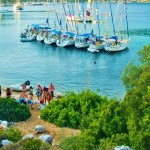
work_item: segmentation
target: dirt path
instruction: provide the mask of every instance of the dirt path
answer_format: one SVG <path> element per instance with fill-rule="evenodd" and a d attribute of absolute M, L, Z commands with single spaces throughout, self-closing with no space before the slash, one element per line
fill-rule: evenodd
<path fill-rule="evenodd" d="M 59 149 L 58 146 L 59 145 L 62 138 L 72 136 L 78 135 L 80 134 L 80 130 L 78 130 L 67 128 L 62 128 L 58 127 L 51 123 L 49 123 L 40 119 L 39 115 L 40 111 L 38 110 L 31 110 L 31 113 L 32 115 L 30 119 L 26 121 L 17 123 L 16 122 L 15 127 L 17 127 L 23 134 L 24 135 L 32 133 L 33 134 L 37 137 L 40 135 L 38 133 L 38 136 L 35 132 L 35 126 L 38 125 L 43 125 L 46 129 L 46 133 L 51 135 L 53 137 L 54 141 L 54 143 L 52 144 L 56 145 L 57 149 Z"/>

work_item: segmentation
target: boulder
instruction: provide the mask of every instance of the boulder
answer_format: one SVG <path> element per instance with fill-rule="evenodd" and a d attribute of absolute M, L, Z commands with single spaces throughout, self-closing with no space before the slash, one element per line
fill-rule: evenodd
<path fill-rule="evenodd" d="M 45 134 L 41 134 L 43 135 L 40 135 L 38 139 L 42 140 L 40 141 L 46 142 L 50 144 L 52 144 L 53 139 L 51 135 Z"/>
<path fill-rule="evenodd" d="M 39 133 L 44 133 L 46 131 L 45 127 L 41 125 L 37 125 L 35 128 L 35 132 L 38 134 Z"/>
<path fill-rule="evenodd" d="M 128 146 L 121 145 L 123 146 L 118 146 L 113 149 L 115 150 L 133 150 Z"/>
<path fill-rule="evenodd" d="M 24 136 L 23 137 L 22 139 L 24 140 L 25 139 L 34 139 L 36 137 L 32 134 L 28 134 Z"/>
<path fill-rule="evenodd" d="M 2 146 L 9 145 L 7 144 L 11 144 L 14 143 L 10 141 L 6 139 L 7 140 L 2 140 Z"/>

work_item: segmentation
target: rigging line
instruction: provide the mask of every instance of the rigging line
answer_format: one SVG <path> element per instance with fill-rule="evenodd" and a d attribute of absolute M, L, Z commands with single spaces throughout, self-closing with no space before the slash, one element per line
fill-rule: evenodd
<path fill-rule="evenodd" d="M 112 9 L 110 0 L 109 1 L 110 9 L 111 13 L 111 17 L 113 26 L 113 30 L 115 36 L 116 35 L 115 30 L 113 17 L 112 13 Z"/>
<path fill-rule="evenodd" d="M 83 1 L 82 4 L 82 8 L 83 14 L 84 24 L 83 22 L 84 26 L 85 32 L 86 30 L 86 21 L 84 16 L 84 12 Z"/>
<path fill-rule="evenodd" d="M 118 12 L 120 4 L 120 1 L 118 1 L 116 11 L 114 19 L 115 22 L 116 20 L 116 19 Z"/>
<path fill-rule="evenodd" d="M 98 26 L 99 36 L 100 34 L 100 27 L 99 22 L 100 22 L 99 18 L 99 14 L 97 2 L 96 0 L 96 13 L 98 21 Z"/>
<path fill-rule="evenodd" d="M 126 21 L 126 25 L 127 31 L 128 39 L 129 41 L 129 35 L 128 22 L 127 11 L 127 7 L 125 2 L 124 4 L 125 11 Z"/>
<path fill-rule="evenodd" d="M 58 24 L 59 26 L 60 23 L 56 9 L 56 7 L 54 3 L 53 4 L 53 5 L 55 9 L 55 13 L 57 18 Z"/>
<path fill-rule="evenodd" d="M 73 3 L 72 4 L 72 9 L 74 18 L 75 26 L 76 31 L 77 29 L 77 27 L 75 17 L 76 17 L 74 12 Z"/>
<path fill-rule="evenodd" d="M 69 2 L 68 4 L 68 8 L 70 16 L 71 14 L 71 19 L 72 27 L 74 27 L 74 26 L 71 13 L 69 5 Z"/>
<path fill-rule="evenodd" d="M 70 27 L 70 24 L 68 22 L 67 14 L 64 6 L 64 2 L 63 4 L 63 8 L 66 16 L 66 28 L 68 32 L 68 27 L 67 22 L 69 25 Z"/>

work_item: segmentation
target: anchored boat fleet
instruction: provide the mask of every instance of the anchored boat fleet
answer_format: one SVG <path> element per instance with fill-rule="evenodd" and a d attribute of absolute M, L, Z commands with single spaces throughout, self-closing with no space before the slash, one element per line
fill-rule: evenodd
<path fill-rule="evenodd" d="M 83 3 L 76 2 L 74 3 L 60 3 L 60 9 L 63 9 L 66 18 L 65 20 L 66 28 L 62 30 L 62 14 L 59 12 L 57 12 L 56 5 L 57 4 L 53 3 L 54 9 L 55 20 L 54 21 L 55 28 L 50 28 L 48 17 L 46 21 L 47 25 L 35 24 L 29 25 L 25 30 L 20 36 L 22 42 L 28 42 L 36 40 L 50 45 L 55 44 L 60 47 L 74 46 L 81 49 L 82 48 L 86 49 L 91 52 L 98 52 L 103 49 L 107 51 L 121 51 L 127 48 L 128 44 L 130 40 L 128 30 L 128 25 L 127 8 L 126 3 L 121 0 L 116 3 L 115 14 L 113 14 L 112 5 L 111 1 L 100 2 L 101 6 L 99 6 L 97 0 L 96 2 L 89 0 L 85 9 Z M 86 31 L 86 23 L 90 21 L 92 28 L 94 23 L 98 30 L 98 34 L 94 33 L 94 31 L 91 27 L 91 31 L 89 32 Z M 106 34 L 101 36 L 101 24 L 105 22 L 105 28 Z M 84 33 L 80 32 L 78 27 L 80 22 L 82 22 L 84 29 Z M 105 15 L 105 21 L 100 20 L 102 15 Z M 111 25 L 112 31 L 111 36 L 108 31 Z M 118 13 L 119 15 L 119 24 L 116 20 Z M 69 25 L 72 24 L 73 29 L 69 30 Z M 116 26 L 119 26 L 119 31 L 116 32 Z M 123 31 L 123 27 L 124 25 L 127 31 Z M 102 11 L 104 6 L 105 8 L 104 14 Z"/>

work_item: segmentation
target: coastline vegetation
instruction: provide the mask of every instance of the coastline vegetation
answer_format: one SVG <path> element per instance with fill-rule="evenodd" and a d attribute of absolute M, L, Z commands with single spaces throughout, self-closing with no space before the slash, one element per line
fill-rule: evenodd
<path fill-rule="evenodd" d="M 97 92 L 87 90 L 77 93 L 72 92 L 68 92 L 61 98 L 59 100 L 53 101 L 44 109 L 42 110 L 40 115 L 42 119 L 55 124 L 56 125 L 62 127 L 76 128 L 81 130 L 81 134 L 77 136 L 67 137 L 62 139 L 60 146 L 60 150 L 113 150 L 115 146 L 122 145 L 126 145 L 130 147 L 135 150 L 150 150 L 150 45 L 142 47 L 144 48 L 138 52 L 139 59 L 139 63 L 137 65 L 132 61 L 126 68 L 123 73 L 121 77 L 124 85 L 126 89 L 126 94 L 123 100 L 113 99 L 109 99 L 108 97 L 102 96 Z M 2 103 L 5 99 L 1 98 L 0 105 L 3 111 L 0 112 L 1 113 L 6 110 L 10 106 L 17 110 L 19 106 L 10 104 L 15 100 L 8 99 Z M 38 141 L 33 141 L 31 140 L 26 143 L 37 145 L 42 144 Z M 10 113 L 9 116 L 13 115 L 13 113 Z M 29 144 L 25 144 L 28 148 Z M 27 119 L 30 115 L 28 113 Z M 19 138 L 21 134 L 18 134 Z"/>

